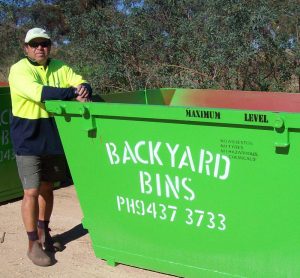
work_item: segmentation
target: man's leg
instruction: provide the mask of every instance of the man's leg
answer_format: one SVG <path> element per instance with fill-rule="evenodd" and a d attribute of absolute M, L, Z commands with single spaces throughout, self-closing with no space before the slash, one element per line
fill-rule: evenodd
<path fill-rule="evenodd" d="M 54 251 L 53 245 L 53 241 L 51 237 L 49 232 L 50 230 L 48 225 L 49 225 L 50 220 L 53 208 L 53 199 L 54 201 L 53 192 L 53 183 L 51 182 L 42 182 L 40 188 L 40 194 L 38 199 L 39 207 L 38 228 L 38 236 L 44 250 L 53 251 Z"/>
<path fill-rule="evenodd" d="M 64 155 L 49 155 L 47 156 L 43 156 L 41 160 L 42 163 L 41 184 L 39 188 L 40 189 L 39 193 L 40 193 L 38 201 L 39 201 L 39 210 L 38 227 L 38 231 L 39 239 L 42 244 L 43 249 L 51 252 L 58 251 L 62 251 L 63 247 L 60 242 L 56 241 L 54 242 L 50 234 L 49 224 L 53 208 L 54 197 L 53 195 L 54 181 L 60 181 L 65 178 L 66 168 L 66 161 Z"/>
<path fill-rule="evenodd" d="M 23 222 L 27 233 L 33 233 L 37 231 L 37 219 L 39 211 L 38 202 L 39 189 L 32 188 L 30 189 L 25 189 L 24 192 L 24 196 L 22 201 L 21 210 Z M 31 250 L 33 242 L 29 240 L 29 250 Z M 34 239 L 34 234 L 33 237 Z"/>
<path fill-rule="evenodd" d="M 39 220 L 48 221 L 50 221 L 51 216 L 53 208 L 53 199 L 54 201 L 53 192 L 53 183 L 51 182 L 41 182 L 41 184 L 39 190 L 38 205 L 39 203 Z"/>
<path fill-rule="evenodd" d="M 27 255 L 31 259 L 34 264 L 41 266 L 48 266 L 52 264 L 52 260 L 42 249 L 41 245 L 38 239 L 37 222 L 39 211 L 38 203 L 39 189 L 34 188 L 24 189 L 24 196 L 22 202 L 21 210 L 23 222 L 27 233 L 29 242 L 28 251 Z"/>
<path fill-rule="evenodd" d="M 20 156 L 16 155 L 16 160 L 18 168 L 19 175 L 21 180 L 24 191 L 24 196 L 22 201 L 21 210 L 22 217 L 26 232 L 28 236 L 29 244 L 27 255 L 34 264 L 41 266 L 48 266 L 52 264 L 52 260 L 43 250 L 38 237 L 37 224 L 39 213 L 39 198 L 40 190 L 39 188 L 41 183 L 40 179 L 41 175 L 41 164 L 40 157 L 36 156 Z"/>

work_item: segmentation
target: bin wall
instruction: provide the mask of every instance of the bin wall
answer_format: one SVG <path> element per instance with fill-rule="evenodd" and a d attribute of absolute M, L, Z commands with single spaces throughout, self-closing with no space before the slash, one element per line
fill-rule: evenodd
<path fill-rule="evenodd" d="M 20 197 L 24 194 L 20 182 L 16 166 L 15 157 L 12 147 L 10 138 L 10 134 L 9 121 L 11 110 L 11 103 L 9 91 L 9 87 L 0 87 L 0 178 L 0 202 L 7 201 L 16 198 Z"/>
<path fill-rule="evenodd" d="M 186 106 L 184 107 L 194 106 L 212 108 L 221 108 L 245 110 L 279 111 L 286 112 L 300 112 L 300 93 L 261 92 L 248 91 L 226 90 L 191 89 L 162 88 L 164 89 L 150 90 L 145 90 L 136 92 L 101 95 L 100 99 L 104 102 L 115 103 L 146 104 L 176 106 Z"/>
<path fill-rule="evenodd" d="M 300 113 L 276 113 L 263 111 L 212 109 L 190 106 L 182 107 L 102 103 L 46 102 L 47 109 L 56 113 L 56 119 L 84 216 L 84 224 L 89 230 L 96 256 L 107 260 L 111 263 L 119 262 L 186 277 L 298 277 L 300 273 L 299 261 L 300 257 L 300 234 L 299 169 L 300 135 L 299 131 Z"/>

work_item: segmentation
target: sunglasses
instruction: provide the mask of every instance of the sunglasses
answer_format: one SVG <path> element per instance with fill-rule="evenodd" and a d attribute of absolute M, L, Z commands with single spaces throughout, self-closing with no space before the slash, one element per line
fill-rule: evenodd
<path fill-rule="evenodd" d="M 37 48 L 38 46 L 45 47 L 49 47 L 51 45 L 51 41 L 49 40 L 45 41 L 39 42 L 29 42 L 28 45 L 33 48 Z"/>

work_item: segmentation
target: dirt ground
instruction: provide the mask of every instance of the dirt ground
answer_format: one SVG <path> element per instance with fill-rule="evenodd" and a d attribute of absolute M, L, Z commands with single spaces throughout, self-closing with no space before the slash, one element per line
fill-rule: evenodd
<path fill-rule="evenodd" d="M 48 277 L 70 277 L 74 278 L 78 277 L 123 278 L 169 278 L 175 276 L 170 276 L 159 273 L 119 264 L 115 267 L 107 265 L 105 261 L 95 257 L 88 232 L 84 230 L 81 224 L 82 214 L 79 204 L 74 186 L 69 186 L 55 190 L 55 204 L 50 227 L 52 235 L 58 235 L 65 247 L 64 251 L 55 253 L 55 260 L 57 261 L 53 266 L 47 267 L 40 267 L 33 265 L 26 255 L 27 245 L 27 236 L 22 225 L 20 210 L 21 200 L 15 201 L 0 205 L 0 257 L 1 267 L 0 276 L 5 278 L 14 277 L 37 277 L 41 278 Z"/>

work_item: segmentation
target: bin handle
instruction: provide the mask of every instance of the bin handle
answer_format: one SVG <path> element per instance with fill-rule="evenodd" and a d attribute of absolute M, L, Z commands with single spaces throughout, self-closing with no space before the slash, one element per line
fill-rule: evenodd
<path fill-rule="evenodd" d="M 278 148 L 286 148 L 290 146 L 289 136 L 289 132 L 287 126 L 286 128 L 285 122 L 283 118 L 279 116 L 277 116 L 274 121 L 274 128 L 276 137 L 275 138 L 275 147 Z"/>
<path fill-rule="evenodd" d="M 54 112 L 54 113 L 59 114 L 65 114 L 66 112 L 66 106 L 62 104 L 58 106 L 57 106 Z"/>
<path fill-rule="evenodd" d="M 84 125 L 83 130 L 88 133 L 88 137 L 96 138 L 96 133 L 97 129 L 96 126 L 95 121 L 90 112 L 90 108 L 84 104 L 85 105 L 81 105 L 83 106 L 79 108 L 79 112 L 85 120 L 85 121 Z"/>

